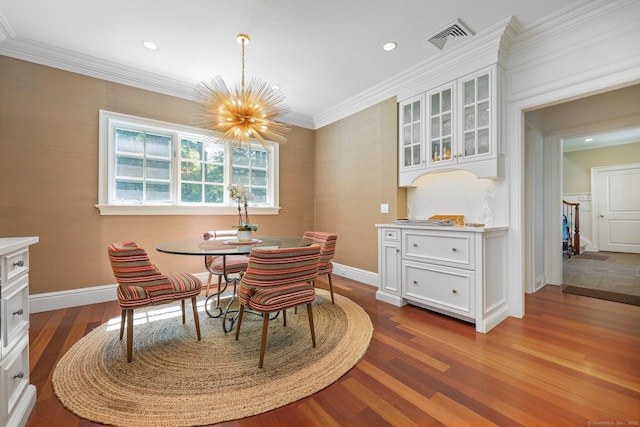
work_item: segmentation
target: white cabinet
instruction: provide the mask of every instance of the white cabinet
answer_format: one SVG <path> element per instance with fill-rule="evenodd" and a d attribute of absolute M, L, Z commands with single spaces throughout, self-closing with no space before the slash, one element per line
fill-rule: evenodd
<path fill-rule="evenodd" d="M 29 274 L 29 245 L 39 242 L 37 237 L 26 237 L 22 238 L 0 238 L 0 343 L 0 426 L 24 426 L 36 401 L 36 391 L 34 386 L 29 383 L 30 376 L 29 365 Z"/>
<path fill-rule="evenodd" d="M 431 89 L 422 94 L 400 102 L 400 151 L 399 182 L 401 186 L 411 185 L 416 178 L 425 173 L 456 169 L 468 170 L 481 178 L 504 178 L 504 151 L 500 147 L 499 129 L 500 83 L 501 79 L 499 66 L 494 65 L 456 79 L 445 84 Z M 421 103 L 424 116 L 424 143 L 422 148 L 416 149 L 419 139 L 417 133 L 414 139 L 407 134 L 414 131 L 414 121 L 407 121 L 407 113 L 415 114 L 417 108 L 404 109 Z M 416 157 L 409 160 L 407 156 L 417 153 L 427 158 L 418 162 Z"/>
<path fill-rule="evenodd" d="M 403 101 L 400 105 L 399 114 L 399 153 L 400 171 L 406 171 L 419 170 L 424 168 L 424 95 L 419 95 Z"/>
<path fill-rule="evenodd" d="M 401 263 L 400 230 L 391 228 L 378 228 L 379 242 L 379 260 L 380 286 L 376 298 L 395 305 L 401 305 L 401 285 L 400 281 Z"/>
<path fill-rule="evenodd" d="M 377 299 L 399 306 L 412 304 L 473 323 L 478 332 L 486 333 L 508 316 L 506 289 L 506 271 L 503 261 L 506 257 L 506 228 L 489 229 L 466 227 L 434 227 L 388 224 L 380 224 L 379 229 L 379 263 L 380 287 L 376 295 Z M 394 230 L 401 253 L 396 255 L 389 249 Z M 401 267 L 397 268 L 398 256 Z"/>

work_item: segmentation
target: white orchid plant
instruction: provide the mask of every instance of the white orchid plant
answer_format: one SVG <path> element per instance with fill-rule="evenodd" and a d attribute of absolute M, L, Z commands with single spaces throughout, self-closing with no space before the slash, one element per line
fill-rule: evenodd
<path fill-rule="evenodd" d="M 248 207 L 248 202 L 253 201 L 254 197 L 253 193 L 241 183 L 238 184 L 229 186 L 228 189 L 230 197 L 237 205 L 239 220 L 239 226 L 232 226 L 240 231 L 257 231 L 258 224 L 249 224 Z M 242 207 L 244 205 L 244 220 L 243 222 Z"/>

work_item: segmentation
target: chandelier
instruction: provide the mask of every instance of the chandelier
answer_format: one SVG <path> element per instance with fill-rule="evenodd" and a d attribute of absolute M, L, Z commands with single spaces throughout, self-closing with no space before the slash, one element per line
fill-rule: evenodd
<path fill-rule="evenodd" d="M 220 138 L 233 146 L 250 148 L 251 139 L 255 139 L 265 147 L 269 141 L 277 143 L 287 143 L 284 134 L 291 128 L 275 120 L 286 113 L 288 109 L 284 103 L 285 97 L 281 90 L 258 78 L 253 78 L 245 83 L 245 46 L 251 41 L 248 35 L 238 34 L 236 39 L 242 46 L 242 75 L 241 82 L 236 84 L 233 91 L 229 90 L 221 76 L 217 76 L 209 82 L 200 82 L 196 89 L 196 95 L 201 107 L 197 119 L 198 125 L 221 135 Z"/>

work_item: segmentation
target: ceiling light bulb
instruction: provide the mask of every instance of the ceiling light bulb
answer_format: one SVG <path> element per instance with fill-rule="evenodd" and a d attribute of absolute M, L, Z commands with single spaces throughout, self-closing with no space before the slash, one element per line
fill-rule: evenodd
<path fill-rule="evenodd" d="M 150 41 L 143 41 L 142 44 L 144 47 L 150 50 L 157 50 L 158 48 L 158 47 L 154 42 Z"/>
<path fill-rule="evenodd" d="M 389 42 L 388 42 L 383 45 L 383 49 L 386 51 L 390 51 L 395 49 L 397 46 L 397 44 L 395 42 L 391 41 Z"/>

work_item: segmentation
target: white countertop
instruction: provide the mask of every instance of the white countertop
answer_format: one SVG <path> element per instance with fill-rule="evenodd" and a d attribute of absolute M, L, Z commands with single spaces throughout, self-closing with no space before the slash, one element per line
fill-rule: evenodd
<path fill-rule="evenodd" d="M 38 243 L 40 237 L 34 236 L 29 237 L 18 237 L 0 238 L 0 255 L 3 255 L 32 244 Z"/>
<path fill-rule="evenodd" d="M 416 224 L 403 224 L 390 223 L 386 224 L 374 224 L 378 228 L 387 228 L 410 229 L 439 230 L 438 231 L 469 232 L 480 233 L 490 231 L 506 230 L 510 227 L 506 226 L 497 226 L 481 227 L 459 226 L 431 226 Z"/>

